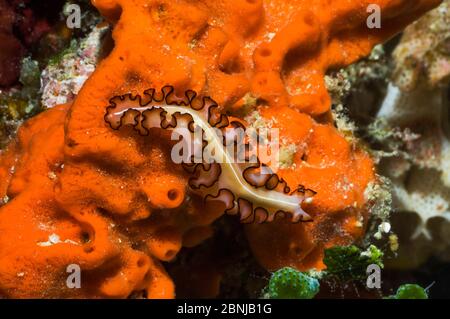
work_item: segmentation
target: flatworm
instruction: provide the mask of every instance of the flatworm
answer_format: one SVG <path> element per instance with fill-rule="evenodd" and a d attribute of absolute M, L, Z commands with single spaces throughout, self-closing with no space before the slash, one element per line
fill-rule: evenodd
<path fill-rule="evenodd" d="M 110 101 L 110 105 L 106 108 L 105 120 L 113 130 L 118 130 L 123 126 L 132 126 L 143 136 L 148 136 L 151 128 L 160 128 L 166 130 L 173 130 L 182 128 L 190 134 L 194 134 L 194 128 L 200 128 L 203 132 L 200 146 L 202 150 L 208 145 L 213 145 L 225 161 L 209 163 L 182 163 L 184 169 L 191 174 L 189 186 L 193 192 L 202 196 L 204 200 L 218 200 L 223 202 L 226 208 L 225 213 L 232 215 L 239 214 L 243 223 L 259 223 L 270 222 L 280 216 L 291 215 L 293 223 L 313 221 L 311 216 L 302 209 L 302 203 L 311 201 L 316 192 L 300 185 L 293 191 L 282 178 L 272 172 L 266 173 L 268 168 L 265 164 L 261 164 L 259 160 L 250 161 L 250 155 L 247 149 L 244 163 L 238 163 L 233 159 L 235 154 L 230 154 L 229 150 L 225 147 L 227 136 L 225 129 L 231 127 L 244 127 L 239 121 L 231 121 L 229 117 L 219 112 L 217 103 L 209 97 L 200 97 L 193 91 L 188 89 L 182 97 L 175 95 L 173 86 L 164 86 L 159 93 L 154 89 L 145 90 L 143 96 L 128 94 L 113 97 Z M 188 157 L 192 159 L 196 151 L 192 150 Z M 217 129 L 224 132 L 223 136 L 217 135 Z"/>

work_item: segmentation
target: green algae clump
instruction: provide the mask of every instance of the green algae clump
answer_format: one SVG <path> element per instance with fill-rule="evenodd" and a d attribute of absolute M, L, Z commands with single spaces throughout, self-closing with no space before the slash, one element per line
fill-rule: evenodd
<path fill-rule="evenodd" d="M 279 270 L 272 274 L 268 287 L 268 294 L 270 299 L 313 299 L 319 291 L 320 285 L 318 280 L 292 268 L 287 267 Z"/>
<path fill-rule="evenodd" d="M 385 299 L 428 299 L 428 295 L 425 289 L 420 286 L 416 284 L 404 284 L 398 288 L 396 295 L 390 296 Z"/>
<path fill-rule="evenodd" d="M 342 280 L 347 280 L 364 279 L 366 276 L 366 270 L 369 265 L 375 264 L 383 268 L 383 254 L 376 246 L 372 245 L 365 251 L 363 251 L 357 246 L 352 245 L 350 246 L 337 246 L 325 250 L 324 262 L 326 266 L 326 271 L 327 275 L 336 277 Z"/>

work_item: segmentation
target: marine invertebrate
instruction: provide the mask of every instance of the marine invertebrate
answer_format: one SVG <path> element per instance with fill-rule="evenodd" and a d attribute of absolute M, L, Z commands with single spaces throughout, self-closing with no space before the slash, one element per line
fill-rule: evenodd
<path fill-rule="evenodd" d="M 296 146 L 288 165 L 276 173 L 290 185 L 302 185 L 317 192 L 312 202 L 305 202 L 303 206 L 315 222 L 294 224 L 288 219 L 278 219 L 266 224 L 249 224 L 246 231 L 251 248 L 261 264 L 269 270 L 289 266 L 300 269 L 323 268 L 323 251 L 325 247 L 350 244 L 362 236 L 367 220 L 365 189 L 375 177 L 371 158 L 355 141 L 350 143 L 334 126 L 329 113 L 331 104 L 322 78 L 328 69 L 348 64 L 369 53 L 372 46 L 390 36 L 438 2 L 434 0 L 408 1 L 339 1 L 330 8 L 329 1 L 315 1 L 313 5 L 305 1 L 209 1 L 93 0 L 94 4 L 114 26 L 114 48 L 87 80 L 72 104 L 52 108 L 23 125 L 18 139 L 2 157 L 0 195 L 9 199 L 0 209 L 0 253 L 0 293 L 9 297 L 28 296 L 125 297 L 136 294 L 148 297 L 174 297 L 174 285 L 160 263 L 172 261 L 183 247 L 194 247 L 212 235 L 211 225 L 227 208 L 221 200 L 205 202 L 188 187 L 189 175 L 170 156 L 173 145 L 167 130 L 153 129 L 154 125 L 147 125 L 150 138 L 144 138 L 131 125 L 114 131 L 103 119 L 111 96 L 142 95 L 150 87 L 160 88 L 169 82 L 175 89 L 175 97 L 194 89 L 201 97 L 210 96 L 218 103 L 217 112 L 243 117 L 245 112 L 257 112 L 262 119 L 261 124 L 278 128 L 287 145 Z M 67 264 L 78 263 L 85 276 L 85 285 L 74 291 L 65 286 L 64 276 Z M 366 22 L 367 4 L 378 3 L 385 15 L 385 27 L 380 30 L 367 30 Z M 209 118 L 190 112 L 190 117 L 201 124 Z M 171 125 L 173 118 L 166 118 L 167 123 L 158 118 L 157 124 Z M 17 223 L 25 231 L 17 233 Z M 297 209 L 300 200 L 293 195 Z M 270 200 L 261 200 L 265 207 Z M 127 115 L 141 116 L 131 111 Z"/>
<path fill-rule="evenodd" d="M 105 120 L 112 128 L 117 130 L 124 126 L 130 125 L 143 135 L 148 135 L 151 129 L 156 128 L 175 130 L 184 129 L 188 134 L 186 143 L 193 144 L 182 157 L 187 160 L 184 164 L 189 165 L 188 171 L 196 175 L 189 180 L 189 186 L 206 199 L 211 198 L 224 201 L 227 213 L 232 214 L 240 213 L 242 221 L 252 222 L 256 221 L 260 223 L 274 220 L 278 214 L 291 214 L 293 222 L 306 221 L 312 219 L 302 208 L 303 201 L 311 202 L 315 194 L 313 190 L 306 189 L 301 184 L 292 190 L 286 182 L 275 174 L 262 171 L 271 169 L 256 157 L 258 150 L 254 150 L 248 143 L 242 145 L 242 159 L 239 163 L 239 150 L 234 147 L 231 153 L 227 146 L 239 141 L 235 139 L 244 139 L 235 129 L 242 129 L 242 123 L 235 121 L 231 121 L 227 116 L 217 112 L 218 105 L 209 97 L 199 98 L 194 91 L 187 91 L 183 97 L 175 96 L 173 87 L 167 86 L 161 89 L 161 94 L 154 89 L 146 90 L 143 97 L 127 95 L 111 99 L 111 104 L 107 109 Z M 214 149 L 214 158 L 209 159 L 203 158 L 203 152 L 205 148 Z M 195 127 L 200 128 L 205 135 L 195 142 L 194 132 Z M 202 163 L 195 164 L 194 158 L 200 156 Z M 195 144 L 201 153 L 199 156 Z M 219 134 L 214 129 L 222 130 Z"/>
<path fill-rule="evenodd" d="M 64 144 L 64 133 L 63 124 L 69 105 L 62 105 L 41 114 L 29 121 L 19 130 L 17 142 L 9 146 L 8 151 L 3 155 L 0 174 L 2 194 L 6 194 L 0 220 L 0 245 L 2 249 L 0 257 L 0 293 L 4 296 L 24 297 L 28 296 L 41 297 L 126 297 L 133 291 L 145 290 L 148 297 L 173 297 L 173 286 L 159 263 L 151 257 L 132 248 L 138 240 L 129 241 L 128 236 L 124 236 L 117 222 L 102 216 L 101 212 L 87 206 L 63 208 L 54 197 L 59 184 L 61 170 L 64 168 L 63 150 Z M 66 286 L 67 267 L 72 264 L 79 265 L 83 270 L 83 280 L 81 289 L 71 289 Z M 161 238 L 166 238 L 167 242 L 173 243 L 172 232 L 169 226 L 162 224 L 157 238 L 147 238 L 148 244 L 156 254 L 165 252 L 162 248 Z M 16 245 L 11 245 L 11 239 L 17 236 L 21 238 Z M 130 225 L 129 236 L 133 232 L 143 235 Z M 150 283 L 156 290 L 149 290 L 145 283 Z M 167 255 L 160 258 L 169 259 L 173 256 Z M 149 226 L 140 225 L 148 231 Z"/>

